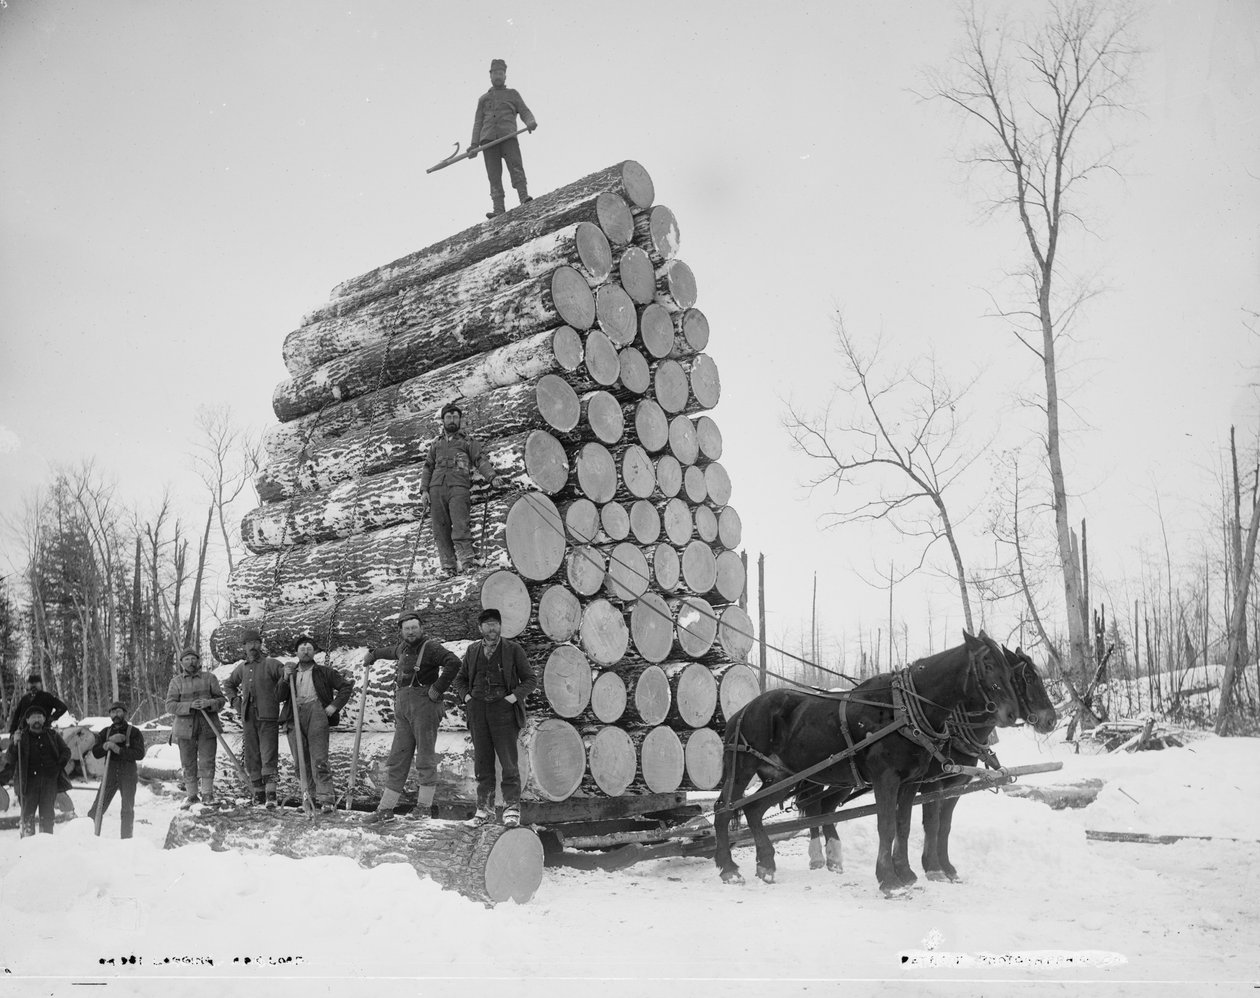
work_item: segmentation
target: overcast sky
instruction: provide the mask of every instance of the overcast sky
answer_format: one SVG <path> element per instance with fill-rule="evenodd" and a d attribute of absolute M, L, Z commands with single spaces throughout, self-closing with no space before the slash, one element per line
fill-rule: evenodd
<path fill-rule="evenodd" d="M 681 225 L 681 257 L 694 268 L 724 387 L 717 418 L 751 557 L 766 552 L 772 633 L 793 627 L 816 571 L 827 630 L 850 635 L 887 617 L 887 597 L 861 584 L 874 565 L 910 557 L 870 527 L 819 532 L 825 497 L 808 498 L 801 485 L 810 472 L 781 429 L 785 399 L 817 405 L 838 373 L 831 322 L 838 307 L 860 340 L 882 334 L 891 361 L 934 355 L 959 380 L 977 374 L 975 434 L 998 432 L 991 451 L 1027 442 L 1031 422 L 1013 403 L 1039 373 L 1003 323 L 986 318 L 986 289 L 1021 261 L 1014 220 L 978 208 L 987 187 L 956 164 L 968 135 L 941 105 L 916 98 L 924 70 L 944 65 L 960 38 L 954 9 L 935 0 L 903 3 L 641 2 L 632 6 L 565 3 L 160 2 L 9 0 L 0 9 L 0 514 L 12 516 L 54 463 L 95 457 L 133 503 L 153 504 L 167 483 L 200 520 L 189 454 L 197 407 L 228 402 L 243 424 L 269 426 L 271 389 L 284 377 L 281 340 L 340 281 L 467 227 L 489 206 L 480 163 L 423 173 L 467 138 L 491 58 L 500 57 L 541 124 L 521 145 L 533 193 L 543 193 L 626 157 L 641 161 Z M 1090 517 L 1091 559 L 1098 572 L 1137 574 L 1139 547 L 1157 538 L 1156 489 L 1175 543 L 1190 551 L 1213 501 L 1211 473 L 1230 423 L 1254 416 L 1245 387 L 1260 341 L 1244 327 L 1244 309 L 1260 310 L 1260 7 L 1251 0 L 1146 3 L 1134 114 L 1109 137 L 1125 144 L 1123 180 L 1103 178 L 1088 193 L 1092 236 L 1075 235 L 1065 252 L 1074 272 L 1098 275 L 1109 290 L 1084 315 L 1065 373 L 1077 430 L 1068 442 L 1068 484 L 1079 493 L 1073 517 Z M 979 566 L 991 550 L 978 515 L 966 530 L 964 556 Z M 921 629 L 927 596 L 907 586 L 895 614 Z M 983 461 L 962 506 L 983 502 Z"/>

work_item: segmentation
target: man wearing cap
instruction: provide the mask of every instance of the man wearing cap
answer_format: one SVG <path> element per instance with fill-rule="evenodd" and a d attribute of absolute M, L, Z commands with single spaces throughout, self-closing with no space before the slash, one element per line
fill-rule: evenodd
<path fill-rule="evenodd" d="M 36 812 L 39 817 L 39 831 L 52 835 L 54 830 L 55 808 L 60 776 L 71 757 L 70 748 L 56 731 L 47 726 L 47 714 L 42 706 L 35 704 L 27 709 L 22 727 L 11 740 L 5 754 L 3 766 L 0 770 L 0 788 L 13 779 L 18 792 L 21 806 L 21 838 L 35 833 Z M 8 794 L 0 789 L 0 810 L 8 809 Z"/>
<path fill-rule="evenodd" d="M 49 727 L 68 711 L 67 705 L 53 695 L 43 690 L 42 678 L 39 673 L 31 673 L 27 679 L 27 693 L 20 698 L 13 713 L 9 730 L 10 735 L 14 736 L 31 706 L 38 706 L 43 709 Z"/>
<path fill-rule="evenodd" d="M 430 445 L 421 475 L 421 514 L 431 506 L 433 529 L 443 572 L 448 576 L 479 568 L 480 564 L 473 550 L 469 521 L 471 478 L 473 468 L 494 487 L 503 487 L 505 481 L 498 476 L 484 456 L 480 442 L 464 434 L 461 429 L 462 411 L 455 401 L 442 406 L 441 415 L 443 430 Z"/>
<path fill-rule="evenodd" d="M 418 783 L 416 809 L 412 816 L 421 821 L 429 816 L 437 785 L 436 744 L 438 729 L 444 713 L 443 696 L 459 667 L 459 659 L 436 639 L 426 636 L 418 613 L 410 610 L 399 617 L 402 639 L 396 647 L 370 651 L 369 662 L 391 658 L 396 662 L 394 710 L 395 730 L 386 766 L 385 787 L 377 810 L 364 821 L 368 824 L 380 824 L 391 821 L 414 757 Z"/>
<path fill-rule="evenodd" d="M 531 133 L 537 126 L 537 122 L 517 90 L 506 87 L 507 64 L 501 59 L 493 59 L 490 66 L 491 88 L 478 99 L 468 157 L 475 158 L 477 146 L 499 139 L 505 140 L 482 151 L 492 198 L 492 211 L 487 213 L 486 218 L 493 218 L 505 212 L 505 194 L 502 182 L 502 163 L 506 161 L 511 182 L 523 205 L 532 200 L 529 194 L 518 140 L 514 134 L 517 130 L 516 119 L 518 114 Z"/>
<path fill-rule="evenodd" d="M 494 813 L 496 757 L 502 774 L 501 791 L 505 806 L 503 816 L 504 825 L 519 825 L 521 789 L 518 766 L 518 733 L 526 724 L 524 701 L 537 685 L 537 679 L 523 648 L 517 642 L 501 638 L 501 612 L 489 607 L 480 613 L 479 624 L 482 640 L 471 643 L 466 650 L 452 687 L 457 699 L 464 704 L 468 729 L 473 742 L 478 801 L 477 813 L 467 824 L 477 826 L 491 821 Z"/>
<path fill-rule="evenodd" d="M 306 789 L 325 813 L 334 810 L 335 792 L 328 758 L 329 730 L 340 722 L 339 713 L 353 693 L 354 685 L 335 668 L 315 663 L 317 645 L 313 636 L 304 633 L 295 640 L 294 648 L 298 663 L 286 662 L 283 666 L 283 676 L 276 689 L 276 699 L 280 705 L 279 722 L 287 734 L 291 754 L 296 768 L 298 757 L 297 737 L 292 727 L 294 716 L 292 705 L 294 688 L 297 702 L 296 718 L 301 727 L 301 746 L 306 778 Z"/>
<path fill-rule="evenodd" d="M 109 714 L 112 723 L 98 733 L 92 751 L 94 757 L 107 759 L 103 793 L 89 810 L 88 817 L 95 821 L 98 805 L 103 816 L 116 792 L 121 792 L 121 839 L 132 838 L 134 818 L 134 803 L 138 778 L 137 762 L 145 756 L 145 746 L 142 731 L 127 722 L 125 705 L 118 700 L 111 704 Z"/>
<path fill-rule="evenodd" d="M 209 805 L 215 801 L 213 789 L 217 748 L 218 714 L 225 702 L 216 677 L 212 672 L 203 672 L 197 649 L 187 648 L 180 655 L 181 673 L 171 680 L 166 697 L 166 711 L 175 715 L 172 734 L 179 747 L 185 784 L 186 802 L 180 807 L 187 809 L 198 803 Z"/>
<path fill-rule="evenodd" d="M 256 630 L 248 629 L 241 636 L 246 659 L 237 664 L 223 684 L 224 695 L 237 712 L 242 724 L 243 765 L 250 780 L 254 804 L 265 804 L 269 809 L 276 806 L 278 763 L 278 728 L 279 706 L 277 698 L 277 688 L 283 677 L 283 666 L 276 658 L 263 658 L 261 634 Z"/>

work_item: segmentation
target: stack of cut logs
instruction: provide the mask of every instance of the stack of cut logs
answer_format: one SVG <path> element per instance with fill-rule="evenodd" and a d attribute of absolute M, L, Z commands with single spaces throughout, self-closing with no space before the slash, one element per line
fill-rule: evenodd
<path fill-rule="evenodd" d="M 504 636 L 521 642 L 541 679 L 521 741 L 526 797 L 540 801 L 713 789 L 720 780 L 723 720 L 757 693 L 756 675 L 744 664 L 753 641 L 751 621 L 740 604 L 745 588 L 740 522 L 721 457 L 723 436 L 709 414 L 721 391 L 692 272 L 677 256 L 678 225 L 640 164 L 625 161 L 341 285 L 284 340 L 284 359 L 291 376 L 276 388 L 272 405 L 281 422 L 267 435 L 265 464 L 255 480 L 263 505 L 244 516 L 241 533 L 250 551 L 229 580 L 234 602 L 249 615 L 228 620 L 211 637 L 220 676 L 241 657 L 241 632 L 259 627 L 271 652 L 287 653 L 296 634 L 313 632 L 336 665 L 367 692 L 356 802 L 372 803 L 392 728 L 393 662 L 384 658 L 365 670 L 368 649 L 396 646 L 401 612 L 418 609 L 428 632 L 461 653 L 484 606 L 502 610 Z M 473 479 L 472 533 L 483 568 L 444 579 L 429 519 L 419 514 L 423 462 L 444 402 L 460 401 L 465 432 L 480 439 L 504 489 Z M 471 749 L 455 715 L 442 735 L 442 797 L 474 800 Z M 335 741 L 332 762 L 340 783 L 349 767 L 349 746 Z M 340 730 L 352 734 L 360 702 L 353 700 Z"/>

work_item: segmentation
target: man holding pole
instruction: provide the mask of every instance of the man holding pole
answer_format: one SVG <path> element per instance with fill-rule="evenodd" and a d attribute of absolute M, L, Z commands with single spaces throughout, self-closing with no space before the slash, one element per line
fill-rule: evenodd
<path fill-rule="evenodd" d="M 280 705 L 279 723 L 287 732 L 290 749 L 301 780 L 304 776 L 303 794 L 313 798 L 325 813 L 333 812 L 335 795 L 328 756 L 329 730 L 339 723 L 339 712 L 353 694 L 354 684 L 333 667 L 317 664 L 314 659 L 317 650 L 315 638 L 304 633 L 294 641 L 298 663 L 286 662 L 283 667 L 283 677 L 276 689 L 276 699 Z"/>
<path fill-rule="evenodd" d="M 283 666 L 276 658 L 263 658 L 261 635 L 257 630 L 250 629 L 244 632 L 242 639 L 246 659 L 237 665 L 223 684 L 224 693 L 241 719 L 244 765 L 250 784 L 254 804 L 265 804 L 269 809 L 276 806 L 278 762 L 278 710 L 277 689 L 283 677 Z"/>
<path fill-rule="evenodd" d="M 121 792 L 121 839 L 132 838 L 134 819 L 134 803 L 138 779 L 137 762 L 145 756 L 145 745 L 142 732 L 127 722 L 125 706 L 119 700 L 111 704 L 109 715 L 112 723 L 97 734 L 91 754 L 96 758 L 104 758 L 106 767 L 98 796 L 87 816 L 95 822 L 96 834 L 100 835 L 101 821 L 116 792 Z"/>
<path fill-rule="evenodd" d="M 418 781 L 416 819 L 428 818 L 437 787 L 436 742 L 438 729 L 444 713 L 443 696 L 459 667 L 459 659 L 436 639 L 424 635 L 420 614 L 410 610 L 399 617 L 402 639 L 395 648 L 370 651 L 369 661 L 392 658 L 396 661 L 395 731 L 386 765 L 385 787 L 377 810 L 365 820 L 365 824 L 382 824 L 394 820 L 394 808 L 399 799 L 414 757 Z"/>
<path fill-rule="evenodd" d="M 12 779 L 20 797 L 21 837 L 35 834 L 37 813 L 40 832 L 50 834 L 54 832 L 55 804 L 61 775 L 71 756 L 70 748 L 56 731 L 46 726 L 47 717 L 43 707 L 34 704 L 26 712 L 23 726 L 10 741 L 0 769 L 0 810 L 8 810 L 8 794 L 1 788 Z"/>
<path fill-rule="evenodd" d="M 478 146 L 494 143 L 481 151 L 490 185 L 492 209 L 485 217 L 493 218 L 505 212 L 505 194 L 502 182 L 502 164 L 506 161 L 511 182 L 523 205 L 532 200 L 529 194 L 518 141 L 515 137 L 517 115 L 531 133 L 538 123 L 517 90 L 505 87 L 507 68 L 504 59 L 493 59 L 490 66 L 491 87 L 478 101 L 468 155 L 470 159 L 476 156 Z"/>
<path fill-rule="evenodd" d="M 225 702 L 216 677 L 212 672 L 203 672 L 197 649 L 187 648 L 180 656 L 181 674 L 174 677 L 169 685 L 166 700 L 166 712 L 176 715 L 171 733 L 179 748 L 185 783 L 186 801 L 181 807 L 186 810 L 196 804 L 211 805 L 214 801 L 214 783 L 218 728 L 218 714 Z"/>

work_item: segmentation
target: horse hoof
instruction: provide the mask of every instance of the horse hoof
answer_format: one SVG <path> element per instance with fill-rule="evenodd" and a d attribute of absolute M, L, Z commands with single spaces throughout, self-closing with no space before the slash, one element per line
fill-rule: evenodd
<path fill-rule="evenodd" d="M 757 869 L 757 877 L 767 884 L 773 884 L 775 881 L 775 871 L 760 867 Z"/>
<path fill-rule="evenodd" d="M 843 867 L 841 863 L 828 862 L 827 867 L 828 871 L 834 873 L 843 873 Z"/>
<path fill-rule="evenodd" d="M 822 869 L 826 865 L 822 859 L 810 860 L 809 869 L 813 870 Z"/>
<path fill-rule="evenodd" d="M 721 873 L 721 878 L 724 883 L 730 885 L 744 885 L 744 879 L 738 871 L 730 871 Z"/>
<path fill-rule="evenodd" d="M 906 900 L 911 899 L 912 895 L 908 887 L 885 887 L 881 888 L 886 900 Z"/>
<path fill-rule="evenodd" d="M 931 871 L 925 871 L 925 876 L 929 881 L 940 882 L 951 880 L 943 871 L 933 870 Z"/>

